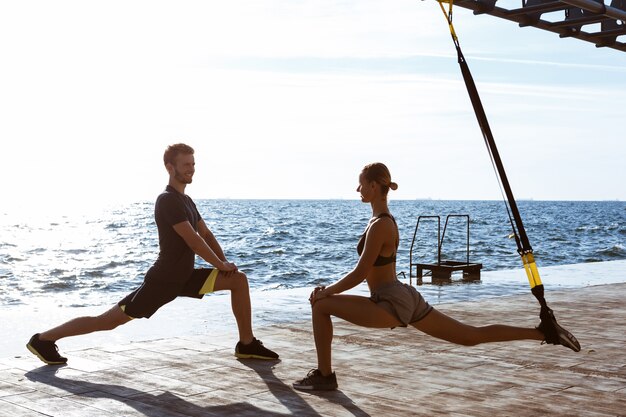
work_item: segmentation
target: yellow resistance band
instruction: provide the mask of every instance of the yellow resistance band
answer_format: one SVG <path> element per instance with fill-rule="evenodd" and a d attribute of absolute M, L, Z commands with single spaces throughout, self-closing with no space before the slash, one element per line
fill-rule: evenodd
<path fill-rule="evenodd" d="M 200 294 L 208 294 L 213 292 L 216 279 L 220 271 L 216 268 L 211 271 L 199 293 Z"/>

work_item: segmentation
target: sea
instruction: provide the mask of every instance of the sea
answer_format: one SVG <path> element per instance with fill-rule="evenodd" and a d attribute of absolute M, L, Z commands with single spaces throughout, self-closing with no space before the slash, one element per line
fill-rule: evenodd
<path fill-rule="evenodd" d="M 157 258 L 159 247 L 152 200 L 111 206 L 101 209 L 48 214 L 42 209 L 37 215 L 3 212 L 0 208 L 0 303 L 2 307 L 37 305 L 43 301 L 61 307 L 101 306 L 113 303 L 141 284 L 144 274 Z M 357 200 L 196 200 L 199 211 L 219 241 L 229 259 L 248 275 L 251 290 L 266 292 L 328 284 L 340 278 L 354 267 L 358 259 L 355 246 L 371 215 L 370 206 Z M 388 203 L 397 221 L 400 235 L 397 263 L 398 278 L 412 281 L 410 262 L 432 263 L 438 261 L 438 234 L 445 232 L 441 247 L 441 260 L 468 261 L 483 264 L 483 272 L 521 268 L 504 201 L 476 201 L 402 200 Z M 519 201 L 518 206 L 539 267 L 596 262 L 626 260 L 626 201 Z M 471 286 L 424 286 L 423 290 L 436 292 L 438 300 L 447 301 L 446 292 L 453 298 L 507 295 L 528 287 L 527 281 L 516 281 L 492 285 L 481 280 Z M 585 285 L 580 282 L 562 282 L 558 285 Z M 197 266 L 207 266 L 199 258 Z"/>

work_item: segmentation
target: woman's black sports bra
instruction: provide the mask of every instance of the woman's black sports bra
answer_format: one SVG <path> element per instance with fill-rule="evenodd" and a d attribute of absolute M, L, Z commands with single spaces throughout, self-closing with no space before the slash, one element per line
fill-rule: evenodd
<path fill-rule="evenodd" d="M 373 265 L 376 266 L 383 266 L 392 263 L 396 261 L 396 256 L 397 248 L 399 244 L 399 240 L 396 240 L 396 252 L 389 256 L 385 256 L 379 255 L 376 259 Z M 372 223 L 370 223 L 361 237 L 357 245 L 357 252 L 359 256 L 362 254 L 365 245 L 365 241 L 367 233 Z M 375 218 L 387 217 L 391 218 L 396 226 L 397 229 L 396 221 L 392 215 L 388 213 L 382 213 Z"/>

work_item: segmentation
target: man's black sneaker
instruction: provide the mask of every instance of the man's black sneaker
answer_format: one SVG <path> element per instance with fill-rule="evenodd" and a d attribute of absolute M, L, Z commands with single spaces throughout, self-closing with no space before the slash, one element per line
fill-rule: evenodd
<path fill-rule="evenodd" d="M 297 381 L 292 384 L 295 389 L 302 390 L 310 390 L 314 391 L 329 390 L 335 390 L 338 386 L 336 378 L 336 374 L 334 372 L 327 376 L 323 376 L 321 372 L 317 369 L 313 369 L 308 373 L 306 377 L 301 380 Z"/>
<path fill-rule="evenodd" d="M 51 341 L 44 341 L 39 338 L 39 334 L 34 334 L 26 345 L 28 350 L 37 356 L 42 361 L 49 365 L 59 365 L 67 363 L 67 358 L 60 356 L 57 345 Z"/>
<path fill-rule="evenodd" d="M 252 342 L 246 345 L 241 342 L 241 341 L 237 343 L 235 350 L 235 356 L 242 359 L 248 359 L 252 358 L 257 359 L 274 360 L 279 358 L 279 355 L 272 351 L 264 347 L 262 342 L 258 339 L 254 338 Z"/>
<path fill-rule="evenodd" d="M 547 308 L 542 308 L 540 314 L 541 322 L 537 329 L 541 331 L 544 335 L 546 343 L 558 345 L 562 345 L 571 349 L 578 353 L 581 349 L 580 345 L 576 338 L 568 331 L 558 324 L 551 309 Z"/>

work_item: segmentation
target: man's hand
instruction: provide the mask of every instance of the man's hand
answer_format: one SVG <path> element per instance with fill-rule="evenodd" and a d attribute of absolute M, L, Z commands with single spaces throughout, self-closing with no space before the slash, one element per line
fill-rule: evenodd
<path fill-rule="evenodd" d="M 238 271 L 238 270 L 237 266 L 234 263 L 228 262 L 227 261 L 222 263 L 224 264 L 220 267 L 218 269 L 223 272 L 234 272 Z"/>

